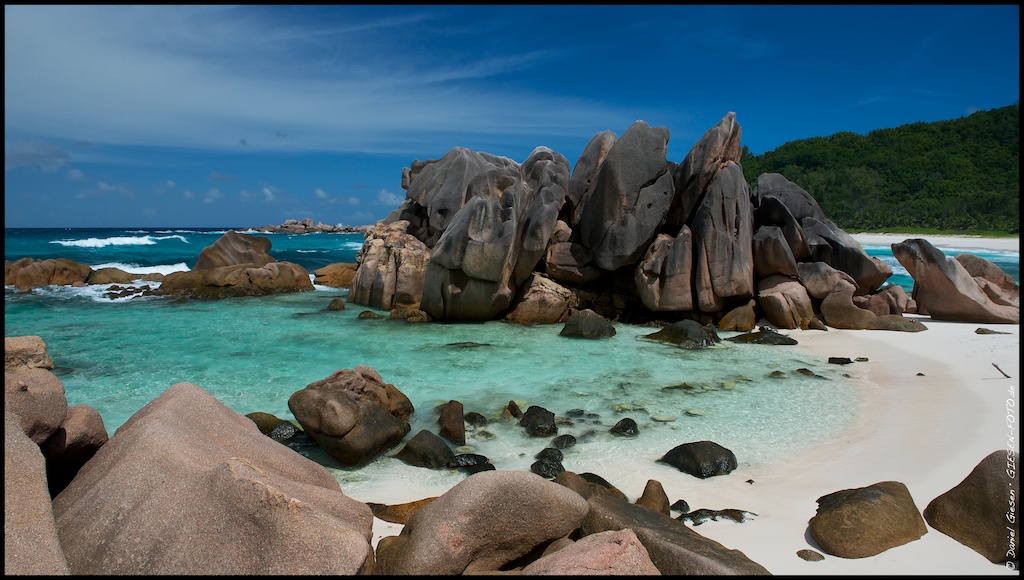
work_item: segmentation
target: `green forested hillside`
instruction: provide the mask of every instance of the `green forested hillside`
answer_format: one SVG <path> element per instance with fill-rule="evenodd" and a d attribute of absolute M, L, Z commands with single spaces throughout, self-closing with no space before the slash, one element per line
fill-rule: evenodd
<path fill-rule="evenodd" d="M 920 122 L 890 129 L 875 130 L 864 136 L 847 132 L 790 142 L 761 155 L 751 155 L 744 146 L 742 165 L 747 182 L 753 187 L 759 174 L 776 171 L 812 194 L 829 218 L 842 228 L 851 231 L 876 231 L 888 229 L 1019 233 L 1019 102 L 1010 106 L 975 113 L 959 119 L 929 123 Z"/>

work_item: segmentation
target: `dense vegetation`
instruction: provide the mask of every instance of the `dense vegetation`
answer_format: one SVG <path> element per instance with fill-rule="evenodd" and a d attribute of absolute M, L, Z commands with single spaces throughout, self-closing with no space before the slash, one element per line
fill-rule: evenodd
<path fill-rule="evenodd" d="M 1010 106 L 975 113 L 959 119 L 929 123 L 920 122 L 889 129 L 876 130 L 863 135 L 848 132 L 790 142 L 760 155 L 752 155 L 744 146 L 742 164 L 746 180 L 753 187 L 759 174 L 776 171 L 809 192 L 831 220 L 847 231 L 939 231 L 973 233 L 990 232 L 1019 233 L 1019 102 Z"/>

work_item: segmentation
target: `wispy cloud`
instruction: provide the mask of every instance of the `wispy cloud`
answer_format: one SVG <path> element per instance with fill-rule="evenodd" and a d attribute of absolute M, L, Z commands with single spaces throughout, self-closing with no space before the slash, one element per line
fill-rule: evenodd
<path fill-rule="evenodd" d="M 405 198 L 382 187 L 378 192 L 377 197 L 377 201 L 380 205 L 391 206 L 398 206 Z"/>
<path fill-rule="evenodd" d="M 223 198 L 224 194 L 218 189 L 212 188 L 204 195 L 203 202 L 208 204 L 213 203 Z"/>
<path fill-rule="evenodd" d="M 103 181 L 98 181 L 95 187 L 89 188 L 80 191 L 74 196 L 79 199 L 85 199 L 106 196 L 110 194 L 117 194 L 124 197 L 134 197 L 135 193 L 132 187 L 125 183 L 119 183 L 113 184 Z"/>
<path fill-rule="evenodd" d="M 75 181 L 82 181 L 87 178 L 86 174 L 80 170 L 76 169 L 71 169 L 66 173 L 67 179 Z"/>
<path fill-rule="evenodd" d="M 281 24 L 262 7 L 139 6 L 129 7 L 66 6 L 9 6 L 5 8 L 5 121 L 18 131 L 62 139 L 135 146 L 149 145 L 231 151 L 244 147 L 262 151 L 307 150 L 387 152 L 420 150 L 457 131 L 486 138 L 514 135 L 540 128 L 552 135 L 587 133 L 620 113 L 595 101 L 506 87 L 498 91 L 475 81 L 524 70 L 563 57 L 557 51 L 525 50 L 477 56 L 470 50 L 457 60 L 439 54 L 401 49 L 401 26 L 443 17 L 435 6 L 404 17 L 361 21 L 350 7 L 330 7 L 332 25 Z"/>
<path fill-rule="evenodd" d="M 63 148 L 53 143 L 37 139 L 20 139 L 5 143 L 5 172 L 20 168 L 34 168 L 49 173 L 54 173 L 70 161 L 70 156 Z M 7 118 L 5 113 L 5 124 Z"/>

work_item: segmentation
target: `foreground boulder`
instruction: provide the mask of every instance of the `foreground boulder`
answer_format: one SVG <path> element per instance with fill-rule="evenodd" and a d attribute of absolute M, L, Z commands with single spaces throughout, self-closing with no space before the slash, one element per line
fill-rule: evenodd
<path fill-rule="evenodd" d="M 5 337 L 5 373 L 28 368 L 40 368 L 50 370 L 54 369 L 54 361 L 48 354 L 47 346 L 39 336 L 18 336 L 16 337 Z"/>
<path fill-rule="evenodd" d="M 730 450 L 712 441 L 699 441 L 680 445 L 674 448 L 664 455 L 658 462 L 667 464 L 696 477 L 704 479 L 712 476 L 728 474 L 737 468 L 738 464 L 735 454 Z"/>
<path fill-rule="evenodd" d="M 353 369 L 344 369 L 336 371 L 326 378 L 312 383 L 292 394 L 288 401 L 289 409 L 305 431 L 331 456 L 348 465 L 365 464 L 399 443 L 411 429 L 407 420 L 413 411 L 412 403 L 393 384 L 385 384 L 378 373 L 367 365 L 361 365 Z"/>
<path fill-rule="evenodd" d="M 520 571 L 525 575 L 662 575 L 633 531 L 628 529 L 602 532 L 586 536 L 573 543 L 531 563 Z"/>
<path fill-rule="evenodd" d="M 58 429 L 40 446 L 46 460 L 46 468 L 48 487 L 53 498 L 67 487 L 81 469 L 108 440 L 108 434 L 99 412 L 87 405 L 81 404 L 68 407 L 65 419 L 61 423 Z"/>
<path fill-rule="evenodd" d="M 861 558 L 873 556 L 891 548 L 902 545 L 919 538 L 928 532 L 925 523 L 904 483 L 892 481 L 885 481 L 861 488 L 843 490 L 819 497 L 817 513 L 809 522 L 810 535 L 827 554 L 845 558 Z"/>
<path fill-rule="evenodd" d="M 383 538 L 378 545 L 375 573 L 389 575 L 417 574 L 431 575 L 473 574 L 499 570 L 502 566 L 526 554 L 539 545 L 567 535 L 579 526 L 587 512 L 587 502 L 575 492 L 528 472 L 499 470 L 473 474 L 427 505 L 417 510 L 408 521 L 400 535 Z"/>
<path fill-rule="evenodd" d="M 918 313 L 926 313 L 934 319 L 966 322 L 1019 324 L 1019 306 L 996 302 L 982 289 L 977 280 L 958 260 L 946 258 L 942 252 L 924 239 L 908 239 L 892 245 L 893 254 L 915 280 L 912 298 L 916 301 Z"/>
<path fill-rule="evenodd" d="M 1016 469 L 1007 466 L 1019 466 L 1019 453 L 1000 450 L 987 455 L 961 483 L 931 501 L 923 512 L 924 518 L 933 528 L 978 552 L 991 562 L 1001 564 L 1018 558 L 1009 550 L 1009 538 L 1020 538 L 1020 530 L 1018 501 L 1007 501 L 1014 496 L 1008 494 L 1020 489 Z"/>
<path fill-rule="evenodd" d="M 335 478 L 324 468 L 263 435 L 252 421 L 234 412 L 196 385 L 178 382 L 130 418 L 52 502 L 57 529 L 72 574 L 116 575 L 209 574 L 353 574 L 369 571 L 374 560 L 370 546 L 372 515 L 367 505 L 344 496 Z"/>
<path fill-rule="evenodd" d="M 581 527 L 582 534 L 589 535 L 607 531 L 631 529 L 646 549 L 652 561 L 662 575 L 769 575 L 768 571 L 740 551 L 730 549 L 693 531 L 683 523 L 663 514 L 627 502 L 604 493 L 590 495 L 587 501 L 589 509 Z"/>
<path fill-rule="evenodd" d="M 45 461 L 38 447 L 22 430 L 19 417 L 9 412 L 5 412 L 4 454 L 5 458 L 4 480 L 4 530 L 5 534 L 4 565 L 4 575 L 66 575 L 70 572 L 57 535 L 46 481 Z"/>
<path fill-rule="evenodd" d="M 6 411 L 12 412 L 20 418 L 23 432 L 39 445 L 46 441 L 59 427 L 67 415 L 68 406 L 63 385 L 54 374 L 44 368 L 29 368 L 12 372 L 5 372 L 4 378 L 5 384 L 4 406 Z"/>

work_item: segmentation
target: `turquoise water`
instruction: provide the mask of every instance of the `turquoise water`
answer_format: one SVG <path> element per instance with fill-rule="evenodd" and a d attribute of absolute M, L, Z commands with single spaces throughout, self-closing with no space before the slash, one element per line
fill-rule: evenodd
<path fill-rule="evenodd" d="M 470 434 L 468 443 L 500 468 L 529 469 L 534 454 L 548 442 L 525 437 L 520 427 L 494 419 L 508 400 L 545 407 L 559 415 L 578 408 L 599 416 L 559 428 L 578 437 L 593 430 L 592 438 L 567 451 L 563 464 L 572 471 L 632 470 L 622 462 L 640 460 L 645 467 L 676 445 L 706 438 L 734 450 L 742 466 L 768 465 L 803 446 L 834 437 L 854 421 L 860 406 L 856 381 L 842 377 L 851 368 L 834 365 L 799 348 L 725 343 L 714 348 L 691 352 L 637 338 L 656 329 L 618 324 L 613 338 L 592 341 L 560 337 L 561 325 L 524 326 L 495 321 L 481 324 L 410 324 L 397 320 L 356 318 L 366 308 L 351 304 L 343 311 L 326 311 L 327 303 L 348 291 L 324 287 L 306 293 L 179 303 L 169 298 L 135 298 L 112 301 L 101 296 L 106 287 L 46 287 L 24 294 L 5 288 L 5 336 L 40 335 L 47 344 L 71 405 L 85 403 L 99 411 L 110 434 L 173 383 L 187 381 L 201 386 L 237 413 L 264 411 L 292 420 L 286 403 L 291 394 L 339 369 L 368 364 L 410 398 L 415 407 L 410 436 L 425 428 L 437 433 L 434 407 L 453 398 L 493 420 L 487 429 L 498 437 L 487 442 Z M 151 271 L 185 270 L 220 233 L 191 231 L 6 231 L 4 259 L 66 257 L 95 266 L 115 263 Z M 302 236 L 271 234 L 274 257 L 287 256 L 311 270 L 331 262 L 354 261 L 361 235 L 326 234 Z M 380 477 L 410 477 L 448 487 L 463 474 L 411 468 L 387 456 L 362 469 L 346 468 L 313 449 L 309 455 L 329 467 L 346 488 L 371 493 Z M 626 416 L 640 424 L 640 436 L 629 439 L 612 437 L 607 429 Z M 797 368 L 807 368 L 828 380 L 799 375 Z M 785 379 L 767 377 L 775 369 L 786 373 Z M 693 389 L 665 389 L 685 382 Z"/>

